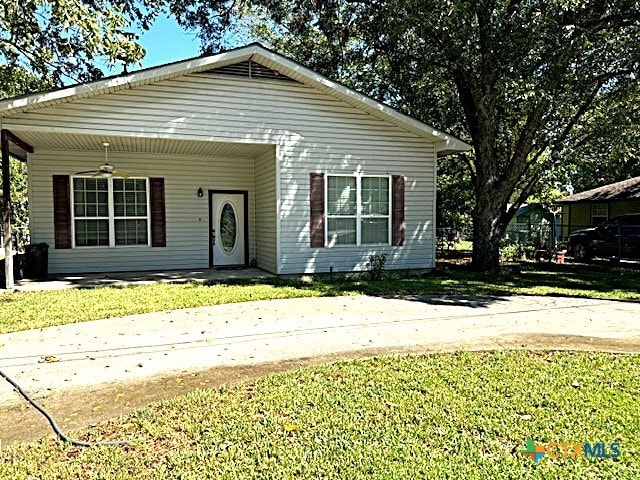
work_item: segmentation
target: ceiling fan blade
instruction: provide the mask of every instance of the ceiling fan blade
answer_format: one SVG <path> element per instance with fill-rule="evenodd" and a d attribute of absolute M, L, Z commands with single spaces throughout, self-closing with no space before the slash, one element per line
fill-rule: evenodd
<path fill-rule="evenodd" d="M 130 173 L 120 170 L 114 170 L 113 175 L 125 179 L 129 178 L 131 175 Z"/>
<path fill-rule="evenodd" d="M 77 172 L 76 171 L 75 175 L 89 174 L 93 174 L 97 172 L 99 172 L 98 171 L 94 169 L 94 170 L 85 171 Z"/>

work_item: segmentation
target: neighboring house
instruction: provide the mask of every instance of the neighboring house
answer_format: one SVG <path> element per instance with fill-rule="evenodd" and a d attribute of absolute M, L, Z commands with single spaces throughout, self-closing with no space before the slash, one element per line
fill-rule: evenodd
<path fill-rule="evenodd" d="M 537 203 L 531 204 L 523 204 L 517 211 L 507 227 L 505 234 L 505 240 L 512 243 L 514 242 L 532 246 L 538 249 L 552 249 L 555 245 L 556 234 L 555 229 L 556 220 L 553 212 L 542 205 Z"/>
<path fill-rule="evenodd" d="M 430 268 L 435 266 L 435 210 L 437 157 L 471 148 L 463 142 L 347 88 L 255 43 L 238 49 L 52 91 L 0 102 L 1 128 L 33 148 L 28 158 L 31 241 L 49 243 L 49 271 L 53 273 L 195 268 L 254 265 L 278 274 L 366 270 L 370 254 L 386 254 L 388 269 Z M 108 154 L 109 165 L 94 173 Z M 125 170 L 130 178 L 118 176 Z"/>
<path fill-rule="evenodd" d="M 557 203 L 562 206 L 563 226 L 563 237 L 566 238 L 572 231 L 595 226 L 615 216 L 632 213 L 640 213 L 640 177 L 636 177 L 558 199 Z"/>

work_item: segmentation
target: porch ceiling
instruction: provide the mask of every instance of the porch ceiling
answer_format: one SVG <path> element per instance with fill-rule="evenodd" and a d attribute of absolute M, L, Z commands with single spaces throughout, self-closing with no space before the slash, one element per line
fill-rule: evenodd
<path fill-rule="evenodd" d="M 265 144 L 195 141 L 189 140 L 140 137 L 125 137 L 94 135 L 83 135 L 25 131 L 15 132 L 20 138 L 34 147 L 36 153 L 40 150 L 55 150 L 64 149 L 86 151 L 102 150 L 102 142 L 110 142 L 109 152 L 138 152 L 173 155 L 221 157 L 246 158 L 253 158 L 261 155 L 273 148 L 273 145 Z"/>

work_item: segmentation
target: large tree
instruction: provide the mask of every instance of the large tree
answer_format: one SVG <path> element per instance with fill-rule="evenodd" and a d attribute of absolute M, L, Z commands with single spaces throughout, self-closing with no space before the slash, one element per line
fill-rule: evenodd
<path fill-rule="evenodd" d="M 132 25 L 146 30 L 164 5 L 165 1 L 141 0 L 35 0 L 13 1 L 1 0 L 0 5 L 0 64 L 6 73 L 25 71 L 40 79 L 50 79 L 55 84 L 92 80 L 102 76 L 102 71 L 97 67 L 97 62 L 107 63 L 122 62 L 125 66 L 139 61 L 144 55 L 144 50 L 136 41 L 136 35 L 130 32 Z"/>
<path fill-rule="evenodd" d="M 228 15 L 230 5 L 240 14 L 248 12 L 258 21 L 256 32 L 282 51 L 324 73 L 462 137 L 473 145 L 474 155 L 466 157 L 474 193 L 473 226 L 473 265 L 480 270 L 496 270 L 499 266 L 499 246 L 506 227 L 518 208 L 562 158 L 560 154 L 578 140 L 583 119 L 606 104 L 617 111 L 623 103 L 608 103 L 610 98 L 619 98 L 638 84 L 640 53 L 640 7 L 638 0 L 334 0 L 316 1 L 238 0 L 226 2 L 178 2 L 183 25 L 199 29 L 207 51 L 214 48 L 220 30 L 233 15 Z"/>

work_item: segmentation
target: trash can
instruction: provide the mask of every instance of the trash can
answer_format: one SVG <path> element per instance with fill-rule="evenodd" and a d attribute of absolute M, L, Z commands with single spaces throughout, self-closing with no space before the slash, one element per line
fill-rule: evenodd
<path fill-rule="evenodd" d="M 48 272 L 48 251 L 49 245 L 46 243 L 38 243 L 36 244 L 30 244 L 25 246 L 25 260 L 24 277 L 30 279 L 46 279 Z"/>

